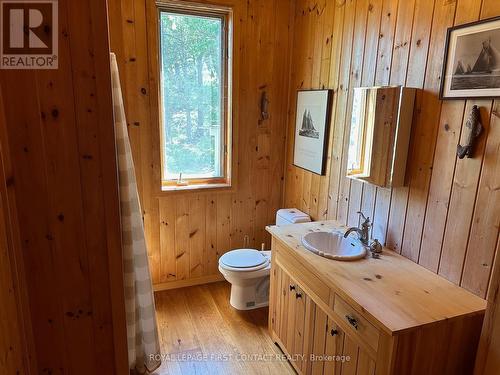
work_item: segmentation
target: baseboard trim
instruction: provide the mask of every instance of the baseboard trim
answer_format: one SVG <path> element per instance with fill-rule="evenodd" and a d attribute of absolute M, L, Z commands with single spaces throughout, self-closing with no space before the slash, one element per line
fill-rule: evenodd
<path fill-rule="evenodd" d="M 153 285 L 154 292 L 157 292 L 167 290 L 180 288 L 216 282 L 224 280 L 224 277 L 220 274 L 212 275 L 194 278 L 189 279 L 177 280 L 169 282 L 158 283 Z"/>

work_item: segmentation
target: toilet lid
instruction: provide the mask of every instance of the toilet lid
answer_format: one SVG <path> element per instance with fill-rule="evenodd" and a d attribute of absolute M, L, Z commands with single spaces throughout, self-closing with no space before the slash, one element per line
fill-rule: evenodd
<path fill-rule="evenodd" d="M 236 268 L 249 268 L 256 267 L 268 262 L 268 258 L 261 253 L 261 252 L 254 249 L 237 249 L 229 252 L 221 256 L 220 262 L 229 267 Z"/>

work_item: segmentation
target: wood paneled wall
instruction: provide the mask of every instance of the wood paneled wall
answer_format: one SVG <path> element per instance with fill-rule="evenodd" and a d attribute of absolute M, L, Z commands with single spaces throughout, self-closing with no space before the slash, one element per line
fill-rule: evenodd
<path fill-rule="evenodd" d="M 26 286 L 24 282 L 23 268 L 16 267 L 19 258 L 16 254 L 16 248 L 19 249 L 19 239 L 17 231 L 16 218 L 11 217 L 11 203 L 8 197 L 5 174 L 5 165 L 9 165 L 8 152 L 3 144 L 0 148 L 0 300 L 2 304 L 0 312 L 0 369 L 7 374 L 27 374 L 34 373 L 34 367 L 29 354 L 33 349 L 33 338 L 30 318 L 26 310 L 27 296 L 25 292 Z M 3 106 L 2 94 L 0 90 L 0 125 L 5 123 L 5 114 Z M 0 131 L 6 131 L 3 126 Z"/>
<path fill-rule="evenodd" d="M 484 100 L 458 100 L 442 102 L 438 98 L 445 45 L 446 31 L 448 27 L 500 15 L 500 2 L 495 0 L 297 0 L 295 14 L 288 131 L 285 206 L 294 206 L 308 213 L 315 219 L 336 219 L 351 226 L 359 224 L 357 211 L 361 210 L 374 220 L 373 236 L 399 253 L 484 298 L 487 291 L 499 232 L 500 214 L 500 101 Z M 407 174 L 407 187 L 391 189 L 378 188 L 345 178 L 346 166 L 347 133 L 352 105 L 352 87 L 374 85 L 405 85 L 418 88 Z M 319 176 L 292 166 L 293 154 L 296 89 L 329 88 L 335 90 L 326 176 Z M 464 130 L 467 116 L 473 105 L 480 106 L 484 130 L 473 159 L 458 160 L 455 155 L 457 143 L 465 141 L 468 132 Z"/>
<path fill-rule="evenodd" d="M 475 369 L 475 375 L 497 375 L 500 368 L 500 257 L 497 255 L 500 250 L 500 237 L 497 246 L 497 254 L 489 290 L 488 293 L 488 305 L 481 335 Z"/>
<path fill-rule="evenodd" d="M 59 69 L 53 70 L 0 70 L 0 86 L 4 112 L 0 118 L 0 136 L 4 177 L 0 185 L 6 185 L 6 193 L 2 192 L 2 210 L 8 210 L 8 215 L 2 216 L 15 230 L 20 240 L 17 245 L 13 234 L 8 258 L 2 246 L 2 262 L 12 261 L 15 273 L 23 275 L 24 280 L 19 290 L 27 295 L 19 317 L 33 336 L 33 345 L 23 350 L 29 357 L 30 365 L 19 369 L 20 373 L 45 374 L 127 374 L 128 370 L 122 274 L 121 242 L 109 57 L 106 2 L 97 0 L 83 1 L 58 0 Z M 6 356 L 1 351 L 1 373 L 15 374 L 3 366 Z M 16 307 L 2 298 L 2 312 Z M 17 330 L 16 320 L 9 322 L 9 329 Z M 19 351 L 19 344 L 13 343 L 13 351 Z"/>
<path fill-rule="evenodd" d="M 204 282 L 219 279 L 218 258 L 226 251 L 243 246 L 245 235 L 249 236 L 251 246 L 259 247 L 263 241 L 270 247 L 270 239 L 265 230 L 266 225 L 274 222 L 275 213 L 282 203 L 288 89 L 290 29 L 293 2 L 286 0 L 217 0 L 200 2 L 233 7 L 234 12 L 233 107 L 233 169 L 234 187 L 224 190 L 202 190 L 183 192 L 160 192 L 159 153 L 157 148 L 159 133 L 158 108 L 158 71 L 156 51 L 156 15 L 155 2 L 151 0 L 110 0 L 110 26 L 112 50 L 117 54 L 122 80 L 129 133 L 131 141 L 141 197 L 153 282 L 160 288 Z M 263 91 L 268 93 L 270 118 L 260 123 L 260 98 Z"/>

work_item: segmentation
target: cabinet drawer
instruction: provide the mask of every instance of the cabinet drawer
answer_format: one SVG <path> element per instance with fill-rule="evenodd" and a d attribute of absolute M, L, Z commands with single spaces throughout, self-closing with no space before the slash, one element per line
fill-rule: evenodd
<path fill-rule="evenodd" d="M 330 289 L 325 283 L 290 254 L 286 254 L 290 251 L 279 244 L 273 242 L 273 250 L 279 250 L 274 252 L 273 256 L 276 256 L 276 262 L 285 270 L 297 280 L 305 290 L 309 294 L 324 303 L 325 307 L 329 305 Z"/>
<path fill-rule="evenodd" d="M 340 297 L 335 293 L 334 305 L 333 308 L 334 314 L 337 318 L 339 322 L 344 322 L 343 326 L 346 327 L 347 333 L 352 335 L 360 341 L 368 346 L 375 352 L 377 351 L 379 336 L 379 332 L 377 328 L 370 323 L 359 313 Z"/>

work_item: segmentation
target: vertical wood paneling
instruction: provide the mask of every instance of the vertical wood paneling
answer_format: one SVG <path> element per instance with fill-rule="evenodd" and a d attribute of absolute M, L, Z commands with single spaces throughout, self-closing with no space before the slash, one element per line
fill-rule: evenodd
<path fill-rule="evenodd" d="M 475 157 L 467 160 L 463 159 L 458 159 L 456 163 L 451 195 L 448 211 L 448 217 L 445 230 L 439 270 L 439 274 L 458 284 L 460 281 L 469 235 L 475 202 L 479 177 L 481 169 L 486 137 L 482 136 L 476 144 Z M 466 113 L 470 113 L 473 105 L 477 105 L 481 107 L 481 121 L 487 133 L 490 127 L 489 124 L 491 101 L 478 101 L 472 100 L 467 102 L 466 109 Z M 463 131 L 460 141 L 460 145 L 466 143 L 468 135 L 466 131 Z M 465 123 L 468 118 L 464 118 Z"/>
<path fill-rule="evenodd" d="M 354 25 L 356 9 L 356 1 L 352 0 L 345 3 L 344 27 L 343 36 L 345 43 L 342 48 L 342 57 L 343 63 L 341 63 L 342 68 L 340 88 L 344 92 L 339 96 L 339 100 L 337 104 L 337 120 L 339 125 L 337 134 L 341 135 L 342 143 L 342 151 L 340 155 L 340 162 L 338 167 L 339 177 L 335 190 L 337 191 L 337 205 L 335 217 L 342 222 L 347 222 L 348 205 L 349 195 L 349 189 L 350 185 L 347 180 L 342 177 L 346 175 L 345 151 L 347 148 L 347 126 L 345 126 L 349 105 L 349 95 L 351 84 L 351 62 L 353 59 L 353 45 Z"/>
<path fill-rule="evenodd" d="M 492 268 L 495 251 L 495 237 L 498 236 L 500 219 L 500 165 L 500 102 L 496 100 L 492 112 L 488 137 L 484 153 L 484 157 L 472 221 L 472 225 L 467 246 L 467 252 L 462 279 L 462 286 L 481 296 L 485 296 L 488 286 L 489 275 Z"/>
<path fill-rule="evenodd" d="M 483 164 L 467 251 L 467 255 L 462 278 L 462 286 L 481 296 L 487 295 L 488 305 L 480 340 L 475 370 L 475 375 L 494 375 L 500 367 L 499 341 L 500 337 L 500 242 L 499 232 L 500 226 L 500 180 L 500 141 L 499 100 L 494 101 L 490 123 L 490 131 L 487 138 Z M 481 18 L 497 16 L 500 12 L 500 2 L 493 0 L 482 0 Z"/>
<path fill-rule="evenodd" d="M 394 38 L 394 45 L 392 55 L 391 76 L 390 83 L 396 85 L 402 85 L 406 84 L 409 62 L 410 50 L 413 40 L 413 31 L 417 31 L 414 23 L 415 13 L 417 9 L 415 5 L 415 0 L 402 1 L 398 9 L 398 13 L 396 21 L 396 30 Z M 403 236 L 404 218 L 406 211 L 406 206 L 408 191 L 407 187 L 399 187 L 392 190 L 385 198 L 390 201 L 384 205 L 388 207 L 389 213 L 385 230 L 385 245 L 390 248 L 400 253 Z M 379 205 L 383 202 L 379 196 Z M 381 223 L 374 223 L 376 228 Z M 377 216 L 378 209 L 374 215 Z"/>
<path fill-rule="evenodd" d="M 176 200 L 175 210 L 176 208 L 175 235 L 175 247 L 176 269 L 176 276 L 177 280 L 183 280 L 190 277 L 189 268 L 190 264 L 189 241 L 189 201 L 185 199 Z M 174 207 L 170 207 L 171 210 Z"/>
<path fill-rule="evenodd" d="M 338 77 L 338 65 L 339 59 L 334 57 L 336 63 L 332 63 L 332 57 L 333 49 L 339 48 L 338 29 L 340 25 L 338 16 L 335 11 L 335 5 L 326 1 L 324 15 L 325 19 L 323 31 L 323 44 L 321 60 L 321 71 L 319 87 L 324 88 L 329 87 L 329 82 L 331 77 Z M 329 188 L 329 175 L 319 176 L 319 195 L 316 209 L 317 213 L 316 217 L 326 220 L 328 216 Z M 334 129 L 333 123 L 331 124 L 328 137 L 328 147 L 331 147 L 331 143 L 333 139 Z M 332 156 L 330 153 L 327 157 L 326 170 L 329 171 L 332 163 Z M 332 106 L 332 110 L 330 114 L 331 118 L 335 115 L 336 100 L 334 100 Z M 333 83 L 334 93 L 338 88 L 338 82 Z"/>
<path fill-rule="evenodd" d="M 160 200 L 160 234 L 161 254 L 160 258 L 161 262 L 160 267 L 161 268 L 160 275 L 160 282 L 172 281 L 177 279 L 176 266 L 176 253 L 166 250 L 168 249 L 175 248 L 176 244 L 175 237 L 176 211 L 171 207 L 175 207 L 175 199 L 172 197 Z"/>
<path fill-rule="evenodd" d="M 408 26 L 411 31 L 411 17 L 409 21 L 407 14 L 410 13 L 412 18 L 413 14 L 413 3 L 410 1 L 399 4 L 398 0 L 383 1 L 383 6 L 379 37 L 379 48 L 377 58 L 377 72 L 375 78 L 375 85 L 387 85 L 393 73 L 391 69 L 391 64 L 399 69 L 406 66 L 407 58 L 404 58 L 409 42 L 405 39 Z M 391 195 L 391 190 L 377 187 L 375 190 L 374 205 L 370 213 L 373 222 L 372 233 L 374 237 L 379 239 L 381 243 L 385 243 L 388 217 L 390 207 Z M 401 20 L 396 26 L 396 19 Z M 396 74 L 394 74 L 392 79 L 396 79 Z M 365 207 L 362 212 L 367 212 Z"/>
<path fill-rule="evenodd" d="M 218 262 L 217 251 L 217 219 L 218 215 L 217 206 L 217 195 L 206 195 L 206 206 L 204 222 L 205 224 L 205 245 L 203 249 L 203 258 L 202 263 L 204 275 L 212 275 L 217 273 Z"/>
<path fill-rule="evenodd" d="M 488 293 L 488 305 L 486 315 L 483 324 L 476 361 L 474 375 L 495 375 L 500 367 L 500 354 L 498 350 L 500 346 L 500 260 L 498 256 L 500 249 L 500 238 L 499 236 L 496 248 L 496 257 L 490 289 Z"/>
<path fill-rule="evenodd" d="M 20 238 L 20 253 L 15 265 L 24 269 L 23 292 L 27 297 L 25 308 L 29 315 L 25 324 L 34 330 L 34 340 L 28 351 L 35 373 L 61 373 L 84 374 L 102 372 L 111 374 L 127 372 L 125 320 L 123 292 L 120 225 L 113 122 L 106 4 L 98 1 L 72 2 L 62 0 L 57 3 L 59 26 L 57 30 L 59 42 L 59 69 L 53 70 L 1 71 L 0 80 L 5 112 L 1 135 L 3 152 L 7 152 L 11 165 L 5 178 L 11 208 L 18 219 L 13 223 Z"/>
<path fill-rule="evenodd" d="M 488 288 L 489 276 L 492 271 L 495 250 L 494 239 L 500 231 L 500 189 L 500 131 L 499 127 L 500 121 L 500 101 L 494 100 L 492 108 L 490 122 L 490 129 L 487 138 L 478 190 L 472 223 L 461 285 L 466 288 L 481 296 L 486 296 Z M 491 0 L 483 0 L 481 10 L 482 19 L 500 14 L 500 2 Z M 495 284 L 492 281 L 493 289 Z M 497 252 L 499 248 L 497 244 Z"/>
<path fill-rule="evenodd" d="M 338 75 L 331 75 L 330 84 L 334 89 L 334 101 L 336 105 L 334 115 L 332 118 L 332 127 L 334 128 L 333 141 L 330 143 L 332 148 L 331 166 L 329 172 L 329 196 L 328 219 L 337 218 L 338 212 L 340 205 L 340 179 L 342 168 L 342 164 L 344 141 L 344 132 L 343 119 L 345 115 L 350 75 L 349 74 L 352 44 L 352 27 L 351 18 L 353 14 L 352 10 L 352 1 L 345 5 L 347 6 L 337 7 L 335 19 L 337 33 L 334 36 L 338 46 L 337 48 L 332 48 L 332 57 L 331 62 L 334 66 L 339 65 Z M 287 200 L 289 186 L 285 184 L 285 205 Z M 295 31 L 299 27 L 295 24 Z M 334 50 L 338 52 L 333 56 Z M 293 91 L 289 95 L 293 97 Z"/>
<path fill-rule="evenodd" d="M 417 115 L 414 122 L 413 143 L 412 153 L 410 154 L 409 193 L 403 241 L 402 254 L 415 261 L 418 261 L 423 222 L 425 214 L 427 196 L 437 130 L 437 122 L 442 102 L 438 100 L 437 95 L 439 91 L 443 57 L 447 28 L 453 25 L 456 2 L 444 1 L 437 1 L 435 6 L 431 32 L 430 43 L 425 74 L 425 78 L 423 90 L 418 92 L 419 100 L 417 100 Z"/>
<path fill-rule="evenodd" d="M 463 101 L 450 101 L 443 104 L 441 117 L 439 125 L 432 176 L 429 192 L 428 200 L 428 204 L 422 239 L 419 263 L 432 271 L 437 272 L 441 252 L 435 249 L 441 249 L 444 230 L 448 213 L 450 195 L 455 169 L 455 158 L 447 157 L 456 151 L 456 146 L 460 138 L 462 123 L 464 112 L 464 105 Z"/>
<path fill-rule="evenodd" d="M 189 225 L 189 254 L 190 263 L 189 277 L 199 277 L 203 275 L 204 262 L 203 255 L 205 247 L 205 233 L 206 207 L 205 196 L 196 195 L 189 198 L 189 211 L 188 215 Z"/>
<path fill-rule="evenodd" d="M 379 52 L 378 51 L 381 47 L 380 42 L 385 40 L 381 36 L 383 32 L 381 29 L 381 17 L 383 4 L 383 0 L 377 0 L 369 3 L 366 31 L 365 50 L 361 83 L 362 86 L 373 86 L 375 82 L 375 78 L 379 73 L 379 69 L 373 69 L 373 61 L 378 61 Z M 362 197 L 360 210 L 363 212 L 373 220 L 376 192 L 376 187 L 369 184 L 362 184 Z M 391 12 L 384 9 L 385 12 L 391 13 Z M 390 39 L 390 31 L 388 39 Z"/>
<path fill-rule="evenodd" d="M 7 191 L 6 177 L 9 168 L 8 151 L 4 142 L 5 121 L 2 94 L 0 90 L 0 122 L 2 138 L 2 144 L 0 148 L 0 299 L 3 303 L 3 307 L 0 311 L 0 349 L 0 368 L 7 373 L 18 374 L 29 374 L 37 370 L 29 361 L 28 334 L 31 330 L 29 316 L 23 307 L 25 303 L 23 293 L 21 289 L 24 285 L 21 273 L 22 267 L 17 265 L 16 258 L 19 259 L 19 242 L 15 230 L 15 220 L 9 211 L 10 202 Z"/>
<path fill-rule="evenodd" d="M 352 111 L 353 102 L 352 89 L 360 86 L 363 73 L 363 67 L 365 47 L 365 39 L 367 27 L 367 21 L 370 5 L 369 0 L 357 0 L 355 10 L 354 31 L 352 53 L 351 68 L 350 72 L 351 76 L 350 80 L 347 110 L 344 122 L 346 129 L 349 129 L 350 119 L 350 114 Z M 359 216 L 357 213 L 361 208 L 362 183 L 358 181 L 353 181 L 345 177 L 346 174 L 344 170 L 342 174 L 341 193 L 344 198 L 343 202 L 347 203 L 346 211 L 342 212 L 346 214 L 346 223 L 352 225 L 357 225 L 359 222 Z M 346 164 L 344 160 L 343 164 Z"/>
<path fill-rule="evenodd" d="M 326 203 L 322 200 L 309 212 L 315 220 L 323 218 L 321 213 L 327 210 L 327 217 L 351 225 L 358 225 L 357 211 L 360 207 L 367 215 L 373 215 L 373 235 L 394 250 L 483 297 L 486 293 L 496 246 L 499 221 L 498 182 L 498 104 L 489 100 L 441 102 L 438 97 L 447 27 L 500 15 L 500 10 L 493 0 L 434 0 L 385 0 L 381 1 L 349 0 L 341 3 L 331 0 L 335 8 L 333 34 L 340 36 L 338 47 L 332 49 L 328 87 L 335 89 L 334 108 L 329 152 L 328 187 L 329 196 Z M 346 145 L 350 117 L 352 87 L 374 85 L 405 85 L 422 89 L 417 96 L 405 187 L 390 189 L 377 188 L 344 178 Z M 298 47 L 292 51 L 292 84 L 290 88 L 290 104 L 296 99 L 296 85 L 309 77 L 305 66 L 316 64 L 311 60 L 306 46 L 317 44 L 316 31 L 305 21 L 304 12 L 296 12 L 294 27 L 294 44 Z M 310 173 L 293 167 L 293 130 L 295 126 L 295 108 L 291 104 L 289 114 L 285 195 L 285 206 L 301 205 L 299 199 L 310 202 L 315 193 L 309 188 Z M 481 106 L 485 129 L 473 159 L 456 160 L 456 143 L 464 141 L 466 117 L 474 103 Z M 297 9 L 311 8 L 311 2 L 299 0 L 296 5 Z M 342 28 L 335 27 L 337 19 L 342 20 Z M 320 28 L 324 24 L 318 22 L 315 27 Z"/>
<path fill-rule="evenodd" d="M 426 64 L 433 18 L 435 1 L 430 2 L 427 0 L 416 0 L 414 11 L 414 19 L 412 29 L 412 37 L 410 45 L 409 58 L 406 73 L 406 80 L 401 82 L 410 87 L 423 88 Z M 405 187 L 393 188 L 391 201 L 386 240 L 386 245 L 390 248 L 400 253 L 402 248 L 408 199 L 409 189 L 406 185 Z M 408 162 L 406 177 L 408 182 L 410 178 L 410 170 L 412 163 Z M 409 152 L 410 160 L 414 146 L 412 141 Z M 419 112 L 419 97 L 417 96 L 415 106 Z M 415 139 L 415 125 L 412 131 L 412 138 Z"/>

